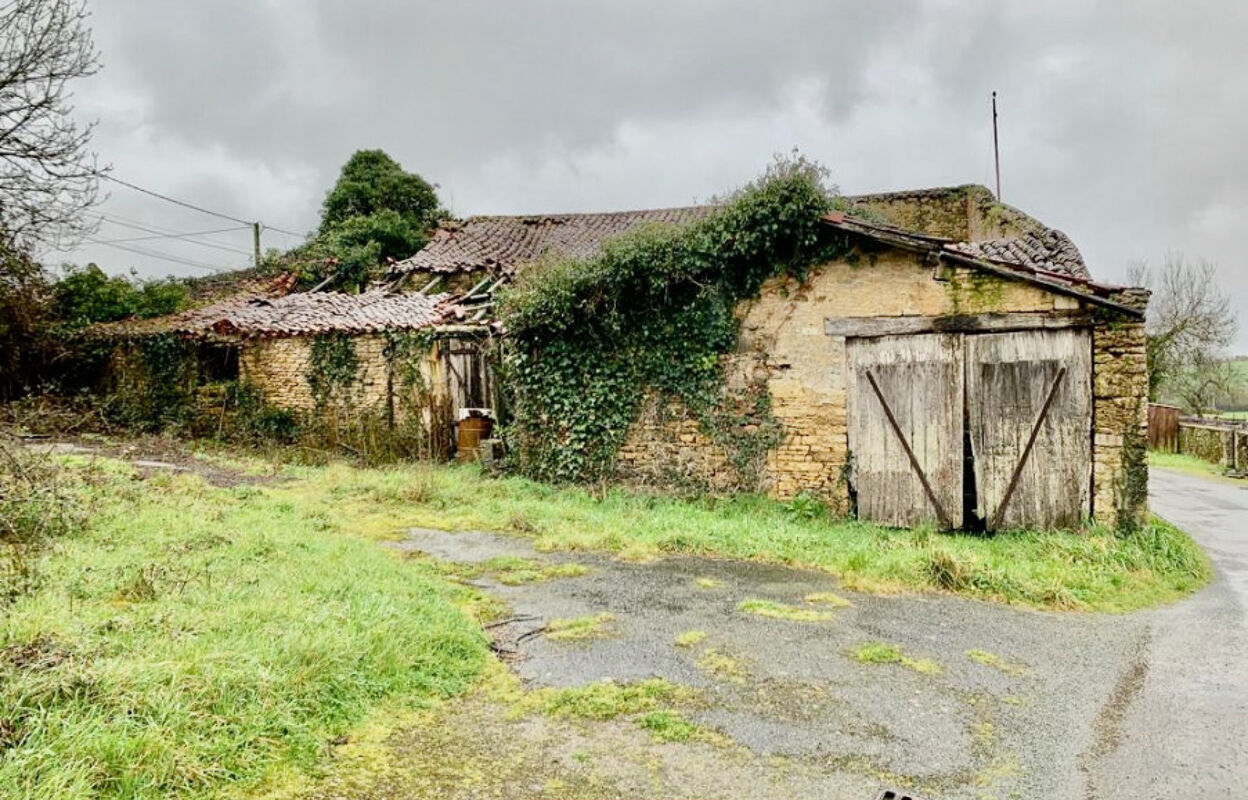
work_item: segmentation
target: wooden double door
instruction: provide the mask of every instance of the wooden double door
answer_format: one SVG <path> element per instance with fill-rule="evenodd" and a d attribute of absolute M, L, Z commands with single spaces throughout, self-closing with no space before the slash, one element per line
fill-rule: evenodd
<path fill-rule="evenodd" d="M 1068 329 L 979 334 L 926 334 L 847 339 L 847 387 L 851 481 L 860 518 L 905 527 L 931 522 L 945 528 L 980 527 L 992 529 L 1077 527 L 1090 512 L 1092 404 L 1091 341 L 1087 330 Z"/>

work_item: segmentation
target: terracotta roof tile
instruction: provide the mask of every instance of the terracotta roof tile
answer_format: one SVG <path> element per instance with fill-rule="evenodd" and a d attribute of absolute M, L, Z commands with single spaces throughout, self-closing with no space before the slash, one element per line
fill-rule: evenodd
<path fill-rule="evenodd" d="M 222 302 L 161 318 L 114 324 L 97 332 L 104 335 L 135 337 L 167 332 L 195 336 L 215 334 L 238 336 L 287 336 L 310 335 L 334 332 L 361 333 L 416 329 L 436 324 L 448 318 L 453 311 L 448 295 L 394 294 L 379 289 L 357 294 L 325 292 L 291 294 L 282 297 L 238 296 Z"/>
<path fill-rule="evenodd" d="M 1072 241 L 1062 231 L 1046 228 L 1039 231 L 1028 232 L 1016 237 L 973 242 L 959 242 L 946 245 L 947 249 L 980 258 L 1087 279 L 1091 277 L 1079 251 Z"/>
<path fill-rule="evenodd" d="M 395 276 L 412 271 L 451 273 L 483 269 L 508 275 L 519 265 L 536 259 L 549 252 L 574 257 L 586 257 L 596 254 L 605 240 L 647 223 L 682 224 L 706 218 L 715 207 L 710 205 L 674 208 L 616 212 L 513 216 L 478 216 L 445 225 L 437 230 L 428 244 L 414 256 L 391 265 L 390 274 Z"/>

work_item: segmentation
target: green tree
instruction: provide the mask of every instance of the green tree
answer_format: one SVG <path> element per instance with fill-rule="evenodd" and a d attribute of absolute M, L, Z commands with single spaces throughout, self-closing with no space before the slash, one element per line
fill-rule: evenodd
<path fill-rule="evenodd" d="M 67 266 L 63 278 L 52 288 L 56 312 L 61 322 L 70 328 L 80 328 L 94 323 L 114 321 L 133 317 L 146 318 L 180 311 L 189 305 L 189 293 L 185 285 L 175 280 L 141 281 L 129 276 L 107 276 L 95 263 L 83 267 Z"/>
<path fill-rule="evenodd" d="M 319 269 L 305 270 L 305 282 L 319 282 L 328 277 L 336 289 L 361 290 L 376 277 L 380 267 L 389 260 L 407 258 L 427 243 L 429 233 L 447 213 L 439 205 L 434 186 L 418 175 L 404 171 L 400 164 L 381 150 L 363 150 L 355 152 L 344 166 L 338 179 L 325 198 L 318 236 L 293 255 L 296 260 L 322 265 Z"/>
<path fill-rule="evenodd" d="M 386 210 L 396 212 L 406 221 L 424 227 L 433 226 L 443 215 L 435 191 L 435 187 L 416 174 L 404 171 L 400 164 L 381 150 L 363 150 L 355 152 L 343 167 L 338 180 L 325 199 L 320 230 L 323 235 L 354 217 L 367 216 Z"/>

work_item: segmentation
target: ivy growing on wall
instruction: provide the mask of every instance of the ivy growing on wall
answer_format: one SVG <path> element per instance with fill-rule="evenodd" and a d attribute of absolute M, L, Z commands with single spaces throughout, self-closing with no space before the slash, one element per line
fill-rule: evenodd
<path fill-rule="evenodd" d="M 339 332 L 319 335 L 313 339 L 309 352 L 309 366 L 306 378 L 318 409 L 323 409 L 336 395 L 350 389 L 359 371 L 359 363 L 356 355 L 354 338 L 350 334 Z"/>
<path fill-rule="evenodd" d="M 386 353 L 395 382 L 395 388 L 400 397 L 406 402 L 421 402 L 429 390 L 424 369 L 434 345 L 435 336 L 431 327 L 410 331 L 386 331 Z"/>
<path fill-rule="evenodd" d="M 825 170 L 802 158 L 776 161 L 763 176 L 732 195 L 708 219 L 683 227 L 657 226 L 642 229 L 608 242 L 599 256 L 588 259 L 547 260 L 524 272 L 501 300 L 500 313 L 510 339 L 505 365 L 514 407 L 509 434 L 519 469 L 528 475 L 549 480 L 595 480 L 610 473 L 615 455 L 649 390 L 683 401 L 713 440 L 724 446 L 739 472 L 748 474 L 779 438 L 779 424 L 772 418 L 765 386 L 734 394 L 725 387 L 723 358 L 738 344 L 739 321 L 734 313 L 738 301 L 756 296 L 766 278 L 788 273 L 802 279 L 810 268 L 848 249 L 848 241 L 827 232 L 818 219 L 841 202 L 824 184 Z"/>
<path fill-rule="evenodd" d="M 134 346 L 119 352 L 118 357 L 125 366 L 114 386 L 114 392 L 106 412 L 114 421 L 143 430 L 159 430 L 184 423 L 191 414 L 194 397 L 195 367 L 193 344 L 174 334 L 159 334 L 139 340 Z"/>

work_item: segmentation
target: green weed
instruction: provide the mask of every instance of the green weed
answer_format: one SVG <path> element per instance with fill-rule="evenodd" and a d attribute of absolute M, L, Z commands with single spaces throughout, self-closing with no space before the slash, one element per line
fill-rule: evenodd
<path fill-rule="evenodd" d="M 833 613 L 807 608 L 802 608 L 764 599 L 751 598 L 741 602 L 738 606 L 738 610 L 742 612 L 775 619 L 806 622 L 823 621 L 833 619 Z"/>
<path fill-rule="evenodd" d="M 555 640 L 579 640 L 600 637 L 608 634 L 614 618 L 612 614 L 603 612 L 597 615 L 566 619 L 553 619 L 547 625 L 545 637 Z"/>
<path fill-rule="evenodd" d="M 41 583 L 15 599 L 0 621 L 0 796 L 38 798 L 208 798 L 257 786 L 278 773 L 311 771 L 326 752 L 326 743 L 350 730 L 382 703 L 412 706 L 464 691 L 490 660 L 485 636 L 466 612 L 477 593 L 444 581 L 421 565 L 395 558 L 300 498 L 302 487 L 251 489 L 245 492 L 213 488 L 191 474 L 159 476 L 143 481 L 101 459 L 90 480 L 75 483 L 76 500 L 92 510 L 82 529 L 67 532 L 43 558 Z"/>
<path fill-rule="evenodd" d="M 361 469 L 332 466 L 303 469 L 296 490 L 311 507 L 319 507 L 329 520 L 379 538 L 394 538 L 406 525 L 461 530 L 512 530 L 512 520 L 523 517 L 537 548 L 546 551 L 602 550 L 638 561 L 668 553 L 723 556 L 822 569 L 836 576 L 849 589 L 879 592 L 936 590 L 1031 607 L 1124 612 L 1176 599 L 1206 584 L 1211 574 L 1206 557 L 1189 537 L 1158 519 L 1127 535 L 1099 527 L 1077 532 L 1000 532 L 992 536 L 883 528 L 866 522 L 825 518 L 809 520 L 794 516 L 783 504 L 750 494 L 728 498 L 682 499 L 608 488 L 597 496 L 575 486 L 554 487 L 519 478 L 486 479 L 476 468 L 456 466 L 429 469 L 435 502 L 383 505 L 351 494 L 332 504 L 324 495 L 327 487 L 383 485 L 403 481 L 407 468 Z M 715 578 L 694 578 L 700 588 L 717 588 Z"/>
<path fill-rule="evenodd" d="M 897 645 L 877 642 L 871 642 L 862 645 L 852 651 L 852 656 L 860 662 L 878 664 L 899 664 L 924 674 L 938 674 L 942 671 L 940 666 L 935 662 L 929 659 L 908 657 Z"/>

